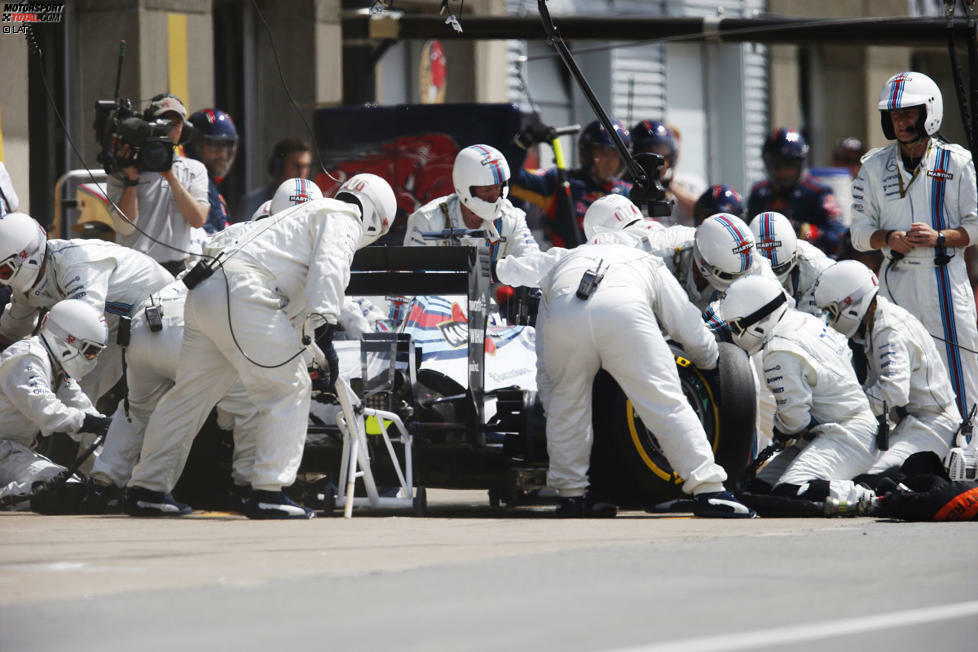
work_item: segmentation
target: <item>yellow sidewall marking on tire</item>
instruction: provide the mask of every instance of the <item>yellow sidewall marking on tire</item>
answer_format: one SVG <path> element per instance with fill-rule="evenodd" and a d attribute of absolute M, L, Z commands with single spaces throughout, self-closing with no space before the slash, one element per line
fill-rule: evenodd
<path fill-rule="evenodd" d="M 635 422 L 634 409 L 631 400 L 626 400 L 626 420 L 631 438 L 634 446 L 639 455 L 648 468 L 657 476 L 664 481 L 677 484 L 681 484 L 684 480 L 673 472 L 668 472 L 655 463 L 649 456 L 641 442 Z M 703 382 L 709 397 L 709 403 L 713 411 L 714 422 L 717 427 L 717 434 L 712 443 L 712 450 L 715 455 L 719 440 L 718 431 L 720 426 L 719 421 L 718 408 L 709 384 Z M 676 362 L 678 366 L 690 368 L 703 380 L 704 380 L 698 369 L 691 365 L 689 360 L 681 356 L 676 356 Z"/>

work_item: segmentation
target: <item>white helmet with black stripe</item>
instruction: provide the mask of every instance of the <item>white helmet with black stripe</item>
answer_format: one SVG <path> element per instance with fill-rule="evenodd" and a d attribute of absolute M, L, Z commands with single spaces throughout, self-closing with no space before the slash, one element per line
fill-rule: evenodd
<path fill-rule="evenodd" d="M 759 275 L 751 275 L 739 279 L 732 283 L 721 300 L 720 311 L 730 331 L 734 343 L 750 355 L 760 350 L 788 309 L 787 296 L 780 284 L 774 279 Z"/>

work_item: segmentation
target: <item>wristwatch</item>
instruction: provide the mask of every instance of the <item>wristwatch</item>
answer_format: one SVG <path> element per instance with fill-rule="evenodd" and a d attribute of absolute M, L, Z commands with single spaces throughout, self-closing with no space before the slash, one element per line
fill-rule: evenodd
<path fill-rule="evenodd" d="M 127 177 L 122 179 L 122 185 L 125 187 L 133 187 L 139 185 L 139 178 L 134 179 L 130 179 Z"/>
<path fill-rule="evenodd" d="M 946 239 L 945 235 L 941 232 L 938 232 L 938 234 L 935 247 L 941 248 L 945 247 Z"/>

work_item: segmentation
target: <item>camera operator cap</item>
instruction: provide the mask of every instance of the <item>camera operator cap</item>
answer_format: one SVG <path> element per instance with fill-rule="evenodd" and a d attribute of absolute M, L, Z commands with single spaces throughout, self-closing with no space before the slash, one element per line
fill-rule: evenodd
<path fill-rule="evenodd" d="M 168 112 L 176 112 L 182 119 L 186 120 L 188 114 L 185 106 L 179 98 L 171 94 L 164 94 L 154 97 L 147 112 L 148 117 L 151 119 L 157 118 Z"/>

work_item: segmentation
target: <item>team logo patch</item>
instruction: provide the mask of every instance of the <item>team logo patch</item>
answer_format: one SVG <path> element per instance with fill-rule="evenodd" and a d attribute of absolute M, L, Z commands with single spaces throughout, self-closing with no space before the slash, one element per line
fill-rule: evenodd
<path fill-rule="evenodd" d="M 731 250 L 735 254 L 742 254 L 749 251 L 752 247 L 753 243 L 746 241 L 742 241 L 737 243 L 735 247 Z"/>
<path fill-rule="evenodd" d="M 937 169 L 939 170 L 931 170 L 927 171 L 927 176 L 943 180 L 950 180 L 954 178 L 954 174 L 943 170 Z"/>

